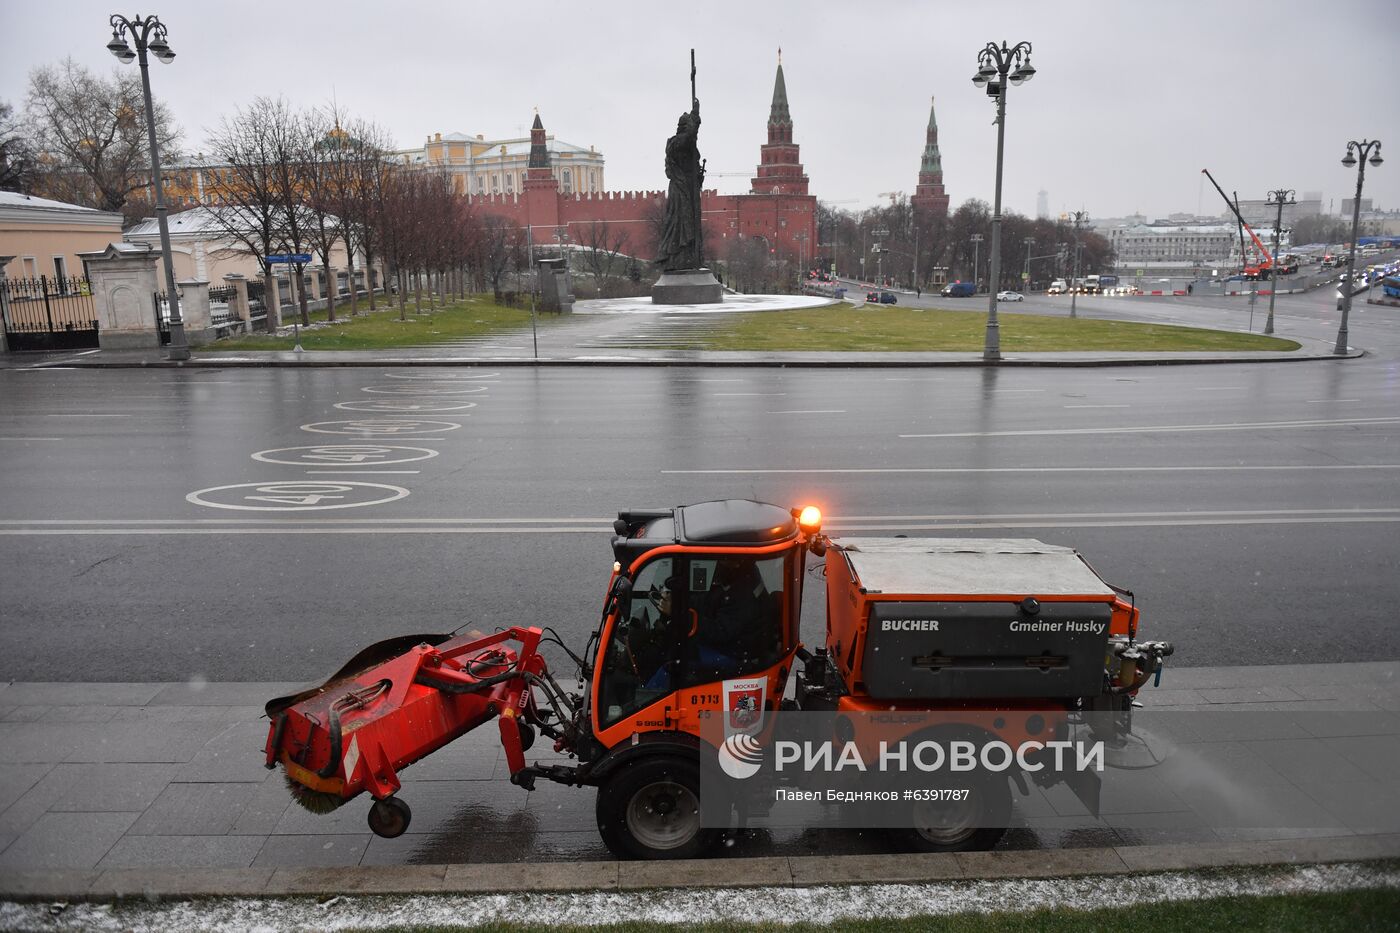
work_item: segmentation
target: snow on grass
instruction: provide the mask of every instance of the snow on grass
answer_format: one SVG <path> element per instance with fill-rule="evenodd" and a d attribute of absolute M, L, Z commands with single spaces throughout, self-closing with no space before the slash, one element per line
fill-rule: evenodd
<path fill-rule="evenodd" d="M 1088 910 L 1117 906 L 1223 897 L 1300 894 L 1400 887 L 1400 863 L 1356 863 L 1247 870 L 1046 879 L 731 889 L 669 889 L 635 892 L 524 893 L 491 895 L 343 896 L 319 900 L 300 898 L 243 898 L 71 905 L 0 903 L 0 930 L 156 933 L 171 930 L 211 933 L 370 930 L 398 927 L 466 928 L 487 923 L 526 923 L 534 925 L 605 925 L 629 921 L 647 924 L 839 924 L 843 921 L 1061 908 Z"/>

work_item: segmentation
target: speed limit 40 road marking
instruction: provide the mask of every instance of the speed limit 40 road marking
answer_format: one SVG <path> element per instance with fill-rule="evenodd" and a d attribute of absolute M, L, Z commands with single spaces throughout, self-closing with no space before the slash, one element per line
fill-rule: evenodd
<path fill-rule="evenodd" d="M 375 483 L 346 481 L 342 482 L 292 482 L 246 483 L 211 487 L 190 493 L 185 498 L 191 503 L 212 508 L 253 511 L 300 511 L 354 508 L 391 502 L 409 496 L 409 491 L 401 487 Z"/>

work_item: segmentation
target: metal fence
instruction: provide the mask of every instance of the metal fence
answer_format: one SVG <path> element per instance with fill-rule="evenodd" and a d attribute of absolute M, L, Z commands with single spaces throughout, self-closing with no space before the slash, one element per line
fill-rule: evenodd
<path fill-rule="evenodd" d="M 10 349 L 18 351 L 46 351 L 98 347 L 98 324 L 90 284 L 85 277 L 41 277 L 34 279 L 0 279 L 0 304 Z"/>

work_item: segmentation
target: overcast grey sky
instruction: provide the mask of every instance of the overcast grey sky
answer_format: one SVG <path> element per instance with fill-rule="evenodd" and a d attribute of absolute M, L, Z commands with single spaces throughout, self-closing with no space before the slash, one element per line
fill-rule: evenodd
<path fill-rule="evenodd" d="M 1389 162 L 1367 172 L 1365 194 L 1387 209 L 1400 207 L 1400 95 L 1392 76 L 1400 54 L 1400 10 L 1394 0 L 978 2 L 659 2 L 512 3 L 331 0 L 162 1 L 154 10 L 169 27 L 176 63 L 152 68 L 155 92 L 170 104 L 193 152 L 223 114 L 263 93 L 310 105 L 330 100 L 383 124 L 402 147 L 452 131 L 498 137 L 524 131 L 538 108 L 548 130 L 564 140 L 603 151 L 610 190 L 664 188 L 663 144 L 689 103 L 688 48 L 696 47 L 703 120 L 700 146 L 712 172 L 751 172 L 759 159 L 780 45 L 795 131 L 814 195 L 853 210 L 880 202 L 879 192 L 914 190 L 931 94 L 936 95 L 945 180 L 953 204 L 993 195 L 996 132 L 992 102 L 970 83 L 979 50 L 990 40 L 1031 41 L 1038 75 L 1008 94 L 1005 206 L 1033 215 L 1038 189 L 1048 190 L 1051 213 L 1086 207 L 1093 216 L 1221 210 L 1219 198 L 1199 173 L 1204 166 L 1243 200 L 1278 187 L 1322 191 L 1324 207 L 1352 194 L 1356 173 L 1339 165 L 1347 140 L 1381 137 Z M 0 42 L 0 98 L 21 104 L 30 69 L 69 56 L 102 71 L 117 65 L 105 49 L 110 2 L 6 3 Z M 712 178 L 722 192 L 747 190 L 745 178 Z"/>

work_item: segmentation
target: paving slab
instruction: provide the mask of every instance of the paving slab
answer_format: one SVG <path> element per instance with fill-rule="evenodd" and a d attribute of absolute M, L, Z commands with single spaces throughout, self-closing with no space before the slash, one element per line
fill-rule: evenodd
<path fill-rule="evenodd" d="M 13 764 L 0 762 L 0 814 L 17 801 L 56 766 L 52 764 L 44 763 Z"/>
<path fill-rule="evenodd" d="M 9 706 L 44 706 L 73 705 L 80 700 L 82 705 L 101 706 L 141 706 L 162 691 L 165 685 L 145 683 L 81 683 L 27 682 L 0 685 L 0 703 Z"/>
<path fill-rule="evenodd" d="M 435 893 L 449 890 L 445 880 L 447 865 L 423 865 L 364 868 L 277 868 L 268 882 L 265 892 L 270 895 L 304 894 L 335 895 L 387 893 Z"/>
<path fill-rule="evenodd" d="M 243 783 L 197 783 L 193 784 L 169 784 L 130 829 L 133 835 L 175 836 L 225 835 L 229 832 L 256 792 L 258 785 Z"/>
<path fill-rule="evenodd" d="M 261 710 L 267 700 L 292 692 L 308 685 L 299 683 L 217 682 L 195 681 L 193 682 L 161 685 L 145 705 L 204 706 L 255 706 Z"/>
<path fill-rule="evenodd" d="M 146 836 L 129 834 L 120 839 L 106 854 L 96 867 L 102 869 L 153 868 L 176 866 L 183 869 L 246 868 L 252 865 L 263 843 L 259 837 L 222 835 Z"/>
<path fill-rule="evenodd" d="M 158 728 L 139 722 L 108 722 L 100 724 L 84 724 L 68 727 L 84 729 L 83 740 L 70 749 L 64 760 L 71 762 L 157 762 L 182 763 L 191 760 L 210 738 L 210 729 L 203 723 L 170 723 Z"/>
<path fill-rule="evenodd" d="M 267 837 L 251 863 L 258 867 L 330 867 L 359 865 L 371 838 L 369 833 L 359 835 L 275 836 Z"/>
<path fill-rule="evenodd" d="M 95 868 L 110 848 L 118 842 L 138 816 L 133 813 L 46 813 L 39 818 L 0 854 L 0 876 L 12 871 L 25 871 L 41 869 L 70 869 L 85 870 Z"/>
<path fill-rule="evenodd" d="M 796 885 L 843 884 L 877 880 L 887 883 L 907 882 L 912 883 L 960 879 L 965 877 L 962 865 L 953 853 L 914 853 L 910 854 L 886 854 L 831 857 L 825 856 L 797 856 L 788 858 L 793 881 Z"/>
<path fill-rule="evenodd" d="M 656 888 L 699 887 L 754 887 L 791 884 L 793 879 L 789 859 L 779 857 L 759 857 L 740 859 L 712 859 L 678 860 L 662 862 L 629 862 L 619 881 L 619 889 L 624 891 Z"/>
<path fill-rule="evenodd" d="M 208 726 L 202 726 L 207 734 L 211 725 L 214 732 L 189 761 L 173 769 L 170 773 L 171 779 L 181 782 L 250 782 L 261 783 L 268 775 L 263 756 L 268 730 L 266 722 L 253 721 L 232 723 L 216 721 Z"/>
<path fill-rule="evenodd" d="M 45 777 L 64 790 L 63 795 L 48 807 L 53 812 L 143 812 L 154 802 L 170 781 L 170 766 L 162 764 L 107 763 L 103 764 L 59 764 Z"/>
<path fill-rule="evenodd" d="M 15 722 L 0 722 L 0 754 L 8 764 L 58 763 L 84 749 L 90 749 L 98 744 L 103 724 L 75 723 Z"/>

